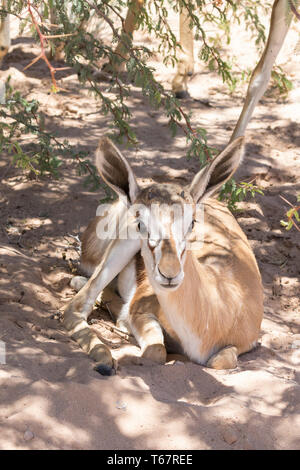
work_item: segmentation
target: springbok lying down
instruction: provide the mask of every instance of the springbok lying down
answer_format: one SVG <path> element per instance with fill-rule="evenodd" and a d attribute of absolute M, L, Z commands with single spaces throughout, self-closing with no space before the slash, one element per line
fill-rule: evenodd
<path fill-rule="evenodd" d="M 140 190 L 130 164 L 107 137 L 100 140 L 96 156 L 96 164 L 101 176 L 119 196 L 119 201 L 111 205 L 107 213 L 94 218 L 83 235 L 81 267 L 92 278 L 88 281 L 81 277 L 74 277 L 72 285 L 77 288 L 86 283 L 64 312 L 64 322 L 75 338 L 97 363 L 100 373 L 110 373 L 113 363 L 109 348 L 102 344 L 85 322 L 99 291 L 99 277 L 105 279 L 105 285 L 109 285 L 117 275 L 117 291 L 124 302 L 119 314 L 119 322 L 126 325 L 136 338 L 142 350 L 142 355 L 160 364 L 166 361 L 165 335 L 173 348 L 184 353 L 192 360 L 212 368 L 223 369 L 236 367 L 238 355 L 251 350 L 257 342 L 263 314 L 263 299 L 261 277 L 253 254 L 246 237 L 226 206 L 212 197 L 233 174 L 238 166 L 243 152 L 243 137 L 238 137 L 195 176 L 189 188 L 183 188 L 176 184 L 155 184 Z M 103 226 L 116 226 L 116 219 L 126 226 L 126 234 L 132 234 L 128 238 L 112 239 L 102 237 Z"/>
<path fill-rule="evenodd" d="M 268 39 L 264 52 L 252 74 L 243 108 L 227 148 L 196 175 L 189 189 L 173 185 L 158 185 L 140 191 L 129 164 L 110 141 L 104 138 L 100 141 L 97 153 L 97 165 L 100 173 L 110 186 L 119 194 L 120 201 L 110 207 L 104 223 L 114 225 L 123 218 L 131 229 L 140 227 L 142 231 L 140 238 L 102 238 L 97 236 L 97 228 L 102 222 L 101 215 L 92 221 L 83 236 L 83 248 L 81 265 L 90 279 L 74 278 L 72 285 L 78 289 L 83 286 L 66 308 L 64 314 L 64 324 L 73 337 L 98 364 L 98 370 L 103 374 L 110 374 L 114 365 L 110 351 L 89 327 L 86 321 L 99 294 L 116 280 L 119 294 L 124 301 L 118 321 L 129 326 L 141 346 L 143 355 L 159 362 L 164 362 L 166 353 L 162 331 L 193 360 L 214 368 L 231 368 L 236 366 L 238 355 L 251 349 L 257 341 L 263 313 L 262 286 L 259 272 L 252 252 L 246 238 L 234 218 L 223 204 L 211 198 L 236 169 L 241 158 L 243 136 L 257 103 L 266 90 L 271 74 L 271 70 L 289 29 L 291 18 L 287 18 L 286 0 L 274 0 Z M 174 203 L 180 206 L 186 202 L 195 209 L 202 203 L 204 208 L 204 221 L 196 219 L 196 224 L 191 213 L 179 220 L 166 223 L 163 216 L 154 216 L 149 210 L 149 204 L 154 202 L 160 206 L 162 201 L 167 206 Z M 126 204 L 138 203 L 143 203 L 143 208 L 136 217 L 126 217 L 128 210 Z M 204 232 L 204 239 L 202 247 L 197 242 Z M 191 251 L 185 248 L 187 243 L 195 246 Z"/>

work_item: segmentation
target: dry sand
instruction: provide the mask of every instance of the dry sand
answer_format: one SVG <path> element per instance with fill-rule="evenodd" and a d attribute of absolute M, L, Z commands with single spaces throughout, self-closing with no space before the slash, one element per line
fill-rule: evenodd
<path fill-rule="evenodd" d="M 94 371 L 92 362 L 67 335 L 56 315 L 74 294 L 68 284 L 79 256 L 70 236 L 82 232 L 95 213 L 101 194 L 86 191 L 70 160 L 63 165 L 64 179 L 56 181 L 50 179 L 32 180 L 10 164 L 10 158 L 4 155 L 0 162 L 1 189 L 0 198 L 0 340 L 6 343 L 6 365 L 0 365 L 0 449 L 299 449 L 300 423 L 300 342 L 299 311 L 300 236 L 296 231 L 286 232 L 279 224 L 289 206 L 280 199 L 280 194 L 293 203 L 300 192 L 300 57 L 292 54 L 297 36 L 293 28 L 279 60 L 295 84 L 286 102 L 269 92 L 257 108 L 248 130 L 246 154 L 238 177 L 249 182 L 253 177 L 266 193 L 242 204 L 237 217 L 255 252 L 263 278 L 265 297 L 265 311 L 259 347 L 240 358 L 238 368 L 231 371 L 215 371 L 170 356 L 165 366 L 146 364 L 138 359 L 140 353 L 136 344 L 110 331 L 107 312 L 95 312 L 94 328 L 112 348 L 114 356 L 119 359 L 118 375 L 105 379 Z M 99 137 L 109 132 L 109 120 L 99 113 L 100 107 L 69 71 L 64 73 L 62 83 L 67 92 L 51 96 L 49 76 L 44 64 L 39 62 L 24 73 L 23 69 L 39 50 L 29 38 L 16 38 L 1 72 L 3 78 L 11 72 L 13 84 L 30 99 L 37 98 L 46 114 L 46 127 L 92 154 Z M 128 104 L 133 112 L 133 123 L 140 141 L 138 149 L 128 149 L 126 153 L 138 177 L 144 180 L 189 182 L 199 166 L 196 160 L 186 161 L 184 136 L 171 139 L 166 127 L 167 121 L 160 111 L 152 111 L 135 88 Z M 197 62 L 196 73 L 189 83 L 191 98 L 183 102 L 184 109 L 193 112 L 193 124 L 207 128 L 210 144 L 220 148 L 226 144 L 240 111 L 245 90 L 243 85 L 231 96 L 215 72 L 207 73 L 201 64 Z M 257 56 L 246 35 L 237 28 L 232 44 L 241 64 L 253 66 Z M 160 81 L 169 89 L 173 71 L 153 60 Z M 137 40 L 143 41 L 147 39 L 139 32 Z M 208 100 L 207 106 L 197 100 Z"/>

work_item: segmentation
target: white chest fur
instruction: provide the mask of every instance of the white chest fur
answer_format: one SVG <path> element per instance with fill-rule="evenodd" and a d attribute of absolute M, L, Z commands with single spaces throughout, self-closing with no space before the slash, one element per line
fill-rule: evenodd
<path fill-rule="evenodd" d="M 175 332 L 180 340 L 182 348 L 189 358 L 196 362 L 204 365 L 207 361 L 207 360 L 213 352 L 211 351 L 203 353 L 201 350 L 202 342 L 201 338 L 193 329 L 192 325 L 187 323 L 175 302 L 172 302 L 171 295 L 166 295 L 162 294 L 157 296 L 162 309 L 171 327 Z"/>

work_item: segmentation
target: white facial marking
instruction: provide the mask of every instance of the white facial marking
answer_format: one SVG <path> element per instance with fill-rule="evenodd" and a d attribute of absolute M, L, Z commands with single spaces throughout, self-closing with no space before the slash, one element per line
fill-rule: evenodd
<path fill-rule="evenodd" d="M 189 234 L 193 220 L 193 206 L 188 204 L 183 205 L 179 203 L 170 205 L 154 203 L 149 207 L 140 205 L 137 222 L 141 240 L 141 250 L 149 279 L 154 289 L 165 290 L 176 289 L 180 284 L 184 277 L 184 273 L 183 269 L 185 260 L 186 238 Z M 175 250 L 174 255 L 180 264 L 181 268 L 178 274 L 174 278 L 166 279 L 159 270 L 159 264 L 163 254 L 164 245 L 163 240 L 172 240 L 173 248 L 175 242 Z"/>
<path fill-rule="evenodd" d="M 177 207 L 174 216 L 174 220 L 171 227 L 172 235 L 176 245 L 178 258 L 179 256 L 179 259 L 186 246 L 186 239 L 190 232 L 193 220 L 193 207 L 189 204 L 184 204 L 184 206 Z"/>

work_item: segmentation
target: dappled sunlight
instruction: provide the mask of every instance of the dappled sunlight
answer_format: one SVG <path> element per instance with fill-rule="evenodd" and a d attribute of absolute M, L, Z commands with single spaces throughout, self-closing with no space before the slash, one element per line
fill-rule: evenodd
<path fill-rule="evenodd" d="M 95 309 L 91 318 L 92 329 L 112 348 L 112 355 L 120 361 L 116 376 L 105 378 L 93 370 L 94 364 L 67 334 L 59 320 L 65 305 L 75 295 L 68 282 L 77 271 L 79 259 L 78 245 L 73 238 L 83 232 L 105 194 L 102 188 L 92 193 L 77 174 L 74 160 L 67 158 L 60 168 L 62 178 L 56 180 L 46 176 L 36 179 L 11 165 L 11 157 L 2 154 L 0 164 L 0 340 L 6 344 L 6 364 L 0 364 L 0 448 L 64 449 L 290 449 L 297 447 L 300 370 L 298 342 L 300 338 L 299 313 L 299 232 L 285 230 L 279 225 L 289 207 L 279 195 L 293 203 L 300 190 L 299 94 L 295 93 L 282 102 L 270 94 L 259 103 L 246 135 L 246 148 L 244 160 L 237 172 L 236 181 L 254 181 L 265 193 L 240 204 L 236 216 L 254 251 L 261 271 L 265 293 L 265 313 L 258 348 L 239 357 L 238 369 L 223 371 L 208 369 L 194 363 L 169 358 L 166 365 L 158 365 L 142 360 L 140 350 L 133 338 L 121 336 L 111 329 L 112 323 L 107 311 Z M 58 72 L 57 77 L 65 92 L 49 95 L 50 81 L 46 65 L 42 61 L 23 71 L 36 54 L 37 46 L 28 38 L 21 37 L 14 41 L 12 50 L 3 62 L 3 74 L 12 73 L 12 82 L 27 98 L 40 100 L 46 129 L 67 140 L 78 150 L 87 151 L 92 162 L 99 138 L 111 133 L 111 119 L 100 114 L 100 104 L 89 94 L 88 87 L 79 84 L 74 71 Z M 187 145 L 183 132 L 172 138 L 168 128 L 168 121 L 161 111 L 151 109 L 138 88 L 134 87 L 127 104 L 132 113 L 131 123 L 139 141 L 137 147 L 120 146 L 143 187 L 151 182 L 175 182 L 187 187 L 200 166 L 198 159 L 186 159 Z M 231 94 L 214 71 L 203 73 L 203 65 L 198 63 L 195 76 L 189 80 L 190 97 L 181 102 L 184 112 L 192 112 L 193 126 L 207 128 L 208 144 L 221 150 L 229 140 L 242 105 L 246 82 Z M 160 81 L 170 90 L 174 69 L 161 65 L 153 58 Z M 299 88 L 300 65 L 293 59 L 290 66 L 293 70 L 295 91 Z M 247 50 L 236 41 L 234 45 L 241 53 L 241 61 L 248 64 Z M 27 135 L 20 135 L 19 144 L 32 145 Z M 248 63 L 257 61 L 254 46 Z M 99 82 L 100 91 L 105 91 L 107 83 Z M 27 441 L 24 437 L 27 429 L 33 434 Z M 215 227 L 222 234 L 224 225 Z"/>

